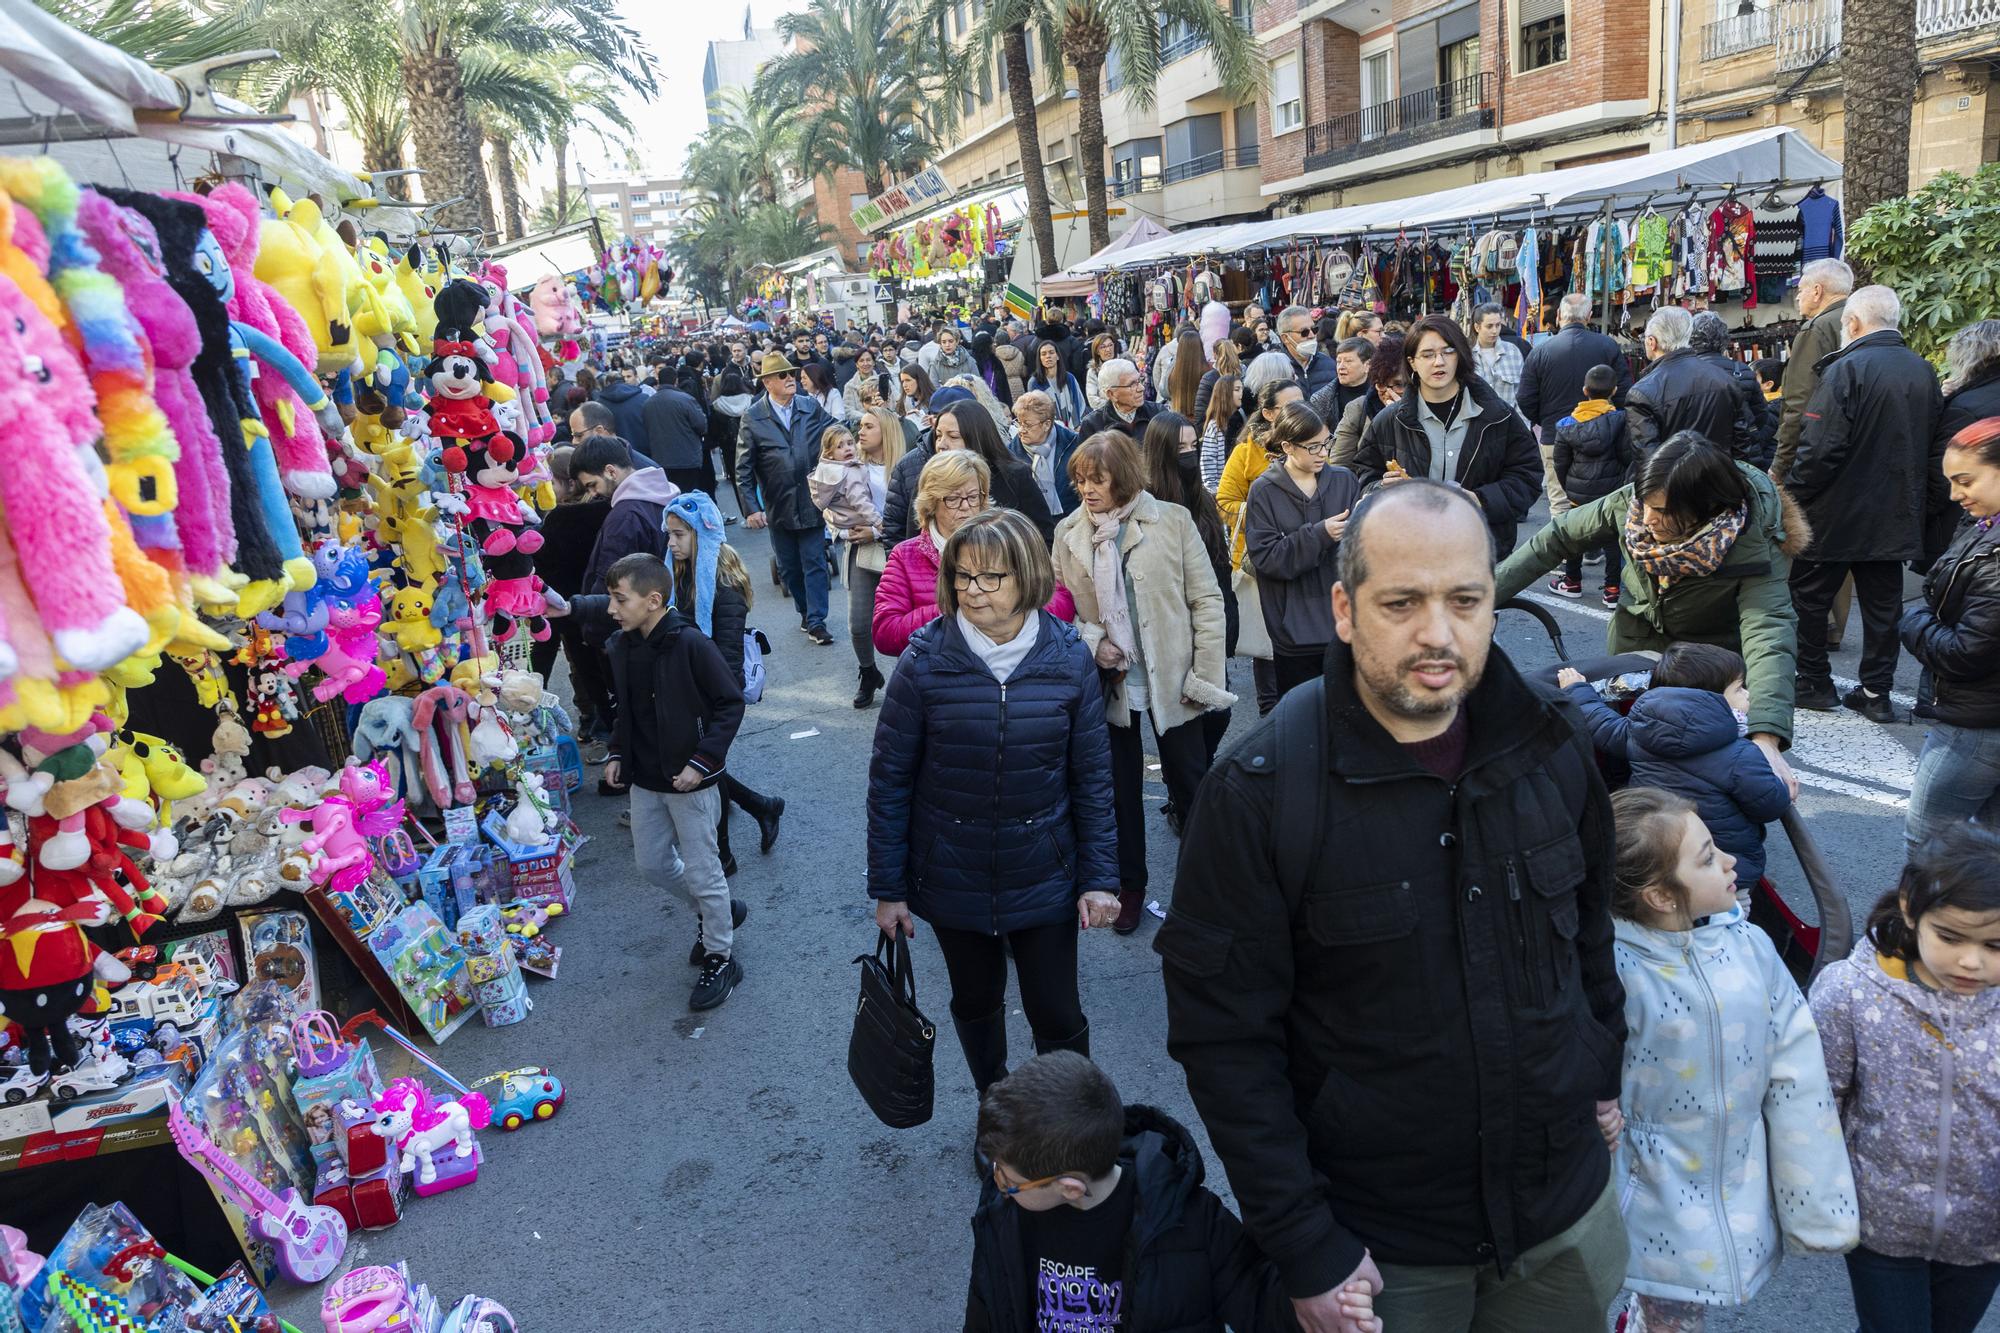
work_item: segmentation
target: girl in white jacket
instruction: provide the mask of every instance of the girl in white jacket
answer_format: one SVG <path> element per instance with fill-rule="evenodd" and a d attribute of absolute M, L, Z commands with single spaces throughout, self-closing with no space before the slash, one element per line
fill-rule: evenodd
<path fill-rule="evenodd" d="M 1734 896 L 1734 859 L 1718 849 L 1689 801 L 1655 788 L 1632 788 L 1616 793 L 1617 867 L 1613 901 L 1616 964 L 1625 989 L 1628 1035 L 1624 1052 L 1618 1173 L 1630 1248 L 1627 1285 L 1635 1296 L 1626 1333 L 1692 1333 L 1705 1327 L 1705 1307 L 1746 1304 L 1777 1269 L 1784 1245 L 1796 1252 L 1843 1252 L 1859 1240 L 1855 1187 L 1816 1026 L 1799 990 L 1764 932 L 1748 923 Z"/>

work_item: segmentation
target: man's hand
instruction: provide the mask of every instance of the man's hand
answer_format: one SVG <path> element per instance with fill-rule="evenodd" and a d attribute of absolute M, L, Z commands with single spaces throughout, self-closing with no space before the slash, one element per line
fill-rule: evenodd
<path fill-rule="evenodd" d="M 1326 519 L 1323 526 L 1329 539 L 1336 542 L 1342 538 L 1351 510 L 1344 510 L 1339 514 Z"/>
<path fill-rule="evenodd" d="M 1373 1297 L 1383 1289 L 1383 1279 L 1371 1255 L 1364 1253 L 1361 1263 L 1350 1277 L 1333 1289 L 1304 1300 L 1294 1299 L 1292 1303 L 1301 1333 L 1382 1333 L 1382 1321 L 1373 1314 Z"/>
<path fill-rule="evenodd" d="M 850 541 L 855 543 L 864 544 L 875 540 L 875 534 L 872 528 L 862 525 L 856 525 L 848 530 L 847 535 Z"/>
<path fill-rule="evenodd" d="M 1094 655 L 1096 663 L 1106 669 L 1115 670 L 1124 664 L 1124 654 L 1108 636 L 1100 640 Z"/>
<path fill-rule="evenodd" d="M 1579 672 L 1572 668 L 1564 667 L 1559 669 L 1555 679 L 1558 687 L 1566 689 L 1572 686 L 1587 683 L 1586 678 Z"/>
<path fill-rule="evenodd" d="M 1762 751 L 1773 772 L 1786 787 L 1792 799 L 1796 801 L 1798 794 L 1798 780 L 1782 755 L 1779 738 L 1769 733 L 1754 733 L 1747 738 Z"/>
<path fill-rule="evenodd" d="M 696 790 L 703 779 L 701 772 L 692 765 L 688 765 L 672 779 L 671 784 L 677 792 L 686 793 Z"/>
<path fill-rule="evenodd" d="M 1596 1118 L 1599 1129 L 1605 1140 L 1608 1150 L 1615 1152 L 1621 1140 L 1624 1123 L 1620 1106 L 1616 1100 L 1601 1101 L 1596 1104 Z"/>
<path fill-rule="evenodd" d="M 610 758 L 604 765 L 601 771 L 602 782 L 612 787 L 622 786 L 622 761 L 616 758 Z"/>
<path fill-rule="evenodd" d="M 765 527 L 767 523 L 765 511 L 759 510 L 746 516 L 744 520 L 745 526 L 752 529 L 760 529 Z"/>

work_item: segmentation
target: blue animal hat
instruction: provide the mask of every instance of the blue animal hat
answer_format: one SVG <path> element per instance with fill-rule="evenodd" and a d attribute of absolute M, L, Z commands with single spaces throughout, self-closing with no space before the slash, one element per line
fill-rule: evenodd
<path fill-rule="evenodd" d="M 720 547 L 724 540 L 724 526 L 721 514 L 712 499 L 704 491 L 681 492 L 666 505 L 662 520 L 664 526 L 665 515 L 673 515 L 689 526 L 697 536 L 694 566 L 693 615 L 703 635 L 712 635 L 712 612 Z"/>

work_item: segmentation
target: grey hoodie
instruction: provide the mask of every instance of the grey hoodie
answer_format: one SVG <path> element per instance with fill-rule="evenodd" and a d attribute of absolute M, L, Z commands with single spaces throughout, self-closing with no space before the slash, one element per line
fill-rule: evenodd
<path fill-rule="evenodd" d="M 1884 1255 L 1964 1265 L 2000 1262 L 2000 988 L 1966 995 L 1934 992 L 1913 979 L 1907 963 L 1880 957 L 1865 936 L 1849 958 L 1832 963 L 1813 984 L 1810 1002 L 1822 1039 L 1830 1084 L 1839 1106 L 1861 1208 L 1861 1245 Z"/>

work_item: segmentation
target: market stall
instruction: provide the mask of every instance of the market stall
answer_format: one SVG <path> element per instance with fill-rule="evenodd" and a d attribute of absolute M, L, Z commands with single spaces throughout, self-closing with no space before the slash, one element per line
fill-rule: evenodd
<path fill-rule="evenodd" d="M 0 14 L 0 67 L 21 80 L 0 182 L 0 385 L 11 429 L 0 437 L 0 1187 L 18 1231 L 0 1230 L 0 1329 L 276 1328 L 263 1287 L 326 1282 L 356 1230 L 392 1228 L 409 1207 L 460 1207 L 486 1153 L 563 1105 L 560 1079 L 531 1063 L 466 1084 L 426 1053 L 469 1024 L 500 1029 L 531 1022 L 535 992 L 558 975 L 560 920 L 580 907 L 570 797 L 583 772 L 569 716 L 525 660 L 567 607 L 536 575 L 539 516 L 549 505 L 550 372 L 585 333 L 584 311 L 644 308 L 672 275 L 655 247 L 618 241 L 571 274 L 523 246 L 500 264 L 471 238 L 426 235 L 419 213 L 376 206 L 367 185 L 268 127 L 207 119 L 206 93 L 79 36 L 33 8 Z M 379 1262 L 345 1271 L 320 1292 L 329 1327 L 512 1328 L 504 1310 L 484 1297 L 439 1301 L 404 1266 Z"/>

